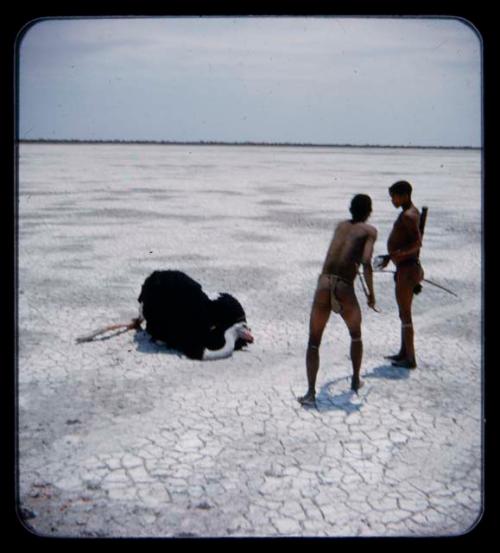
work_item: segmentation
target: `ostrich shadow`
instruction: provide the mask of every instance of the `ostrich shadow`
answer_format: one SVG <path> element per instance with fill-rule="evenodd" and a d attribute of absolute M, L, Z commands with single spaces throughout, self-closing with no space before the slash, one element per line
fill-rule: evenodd
<path fill-rule="evenodd" d="M 190 358 L 178 350 L 170 347 L 160 340 L 155 340 L 146 330 L 142 329 L 134 331 L 133 339 L 136 349 L 139 353 L 154 354 L 160 354 L 176 356 L 180 358 Z M 117 337 L 130 331 L 130 329 L 120 329 L 107 334 L 86 339 L 77 339 L 77 343 L 90 342 L 97 342 L 106 341 Z M 249 351 L 243 347 L 239 352 L 246 353 Z"/>
<path fill-rule="evenodd" d="M 170 348 L 165 344 L 160 341 L 155 341 L 147 331 L 143 330 L 137 330 L 134 334 L 133 338 L 137 351 L 141 353 L 152 354 L 164 354 L 182 357 L 184 356 L 177 350 Z"/>
<path fill-rule="evenodd" d="M 137 351 L 141 353 L 156 354 L 161 353 L 165 354 L 176 355 L 179 357 L 183 357 L 182 353 L 177 350 L 170 348 L 164 343 L 160 341 L 155 341 L 148 332 L 143 329 L 139 330 L 136 330 L 133 336 L 133 342 L 135 343 Z M 99 336 L 81 337 L 76 339 L 76 343 L 78 344 L 90 342 L 100 342 L 113 339 L 123 334 L 130 332 L 130 329 L 119 329 Z"/>

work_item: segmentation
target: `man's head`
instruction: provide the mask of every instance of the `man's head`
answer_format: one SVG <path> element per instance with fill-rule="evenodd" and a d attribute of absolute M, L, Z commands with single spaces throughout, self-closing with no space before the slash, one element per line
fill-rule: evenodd
<path fill-rule="evenodd" d="M 392 202 L 395 207 L 400 207 L 411 200 L 412 188 L 409 182 L 405 181 L 398 181 L 389 187 L 389 193 L 391 197 Z"/>
<path fill-rule="evenodd" d="M 352 216 L 353 221 L 358 222 L 364 222 L 370 216 L 372 209 L 372 204 L 371 199 L 368 195 L 362 194 L 358 194 L 354 196 L 351 202 L 350 209 Z"/>

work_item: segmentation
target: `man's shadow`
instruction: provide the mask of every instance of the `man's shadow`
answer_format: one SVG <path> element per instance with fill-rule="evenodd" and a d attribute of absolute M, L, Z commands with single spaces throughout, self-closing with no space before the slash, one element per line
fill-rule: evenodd
<path fill-rule="evenodd" d="M 340 377 L 324 384 L 316 396 L 316 407 L 319 412 L 331 411 L 336 410 L 341 410 L 349 414 L 360 411 L 363 404 L 363 388 L 357 393 L 350 389 L 350 377 Z M 339 388 L 343 389 L 335 393 Z"/>
<path fill-rule="evenodd" d="M 365 374 L 363 378 L 382 378 L 390 380 L 399 380 L 408 379 L 410 372 L 407 368 L 401 367 L 396 367 L 389 363 L 386 363 L 377 367 L 373 368 L 371 372 Z"/>
<path fill-rule="evenodd" d="M 319 412 L 337 410 L 341 410 L 349 414 L 359 412 L 364 404 L 371 390 L 366 384 L 357 393 L 350 389 L 350 377 L 341 377 L 325 383 L 316 397 L 316 407 Z M 395 367 L 390 364 L 383 364 L 362 375 L 362 379 L 381 378 L 391 380 L 401 380 L 409 378 L 409 370 L 401 367 Z M 336 393 L 335 393 L 338 388 L 343 388 Z"/>

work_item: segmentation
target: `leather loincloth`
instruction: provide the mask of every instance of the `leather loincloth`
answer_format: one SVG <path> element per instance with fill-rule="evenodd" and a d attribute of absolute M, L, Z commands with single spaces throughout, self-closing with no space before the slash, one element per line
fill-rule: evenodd
<path fill-rule="evenodd" d="M 317 291 L 328 290 L 330 291 L 330 302 L 331 310 L 336 313 L 341 313 L 342 309 L 342 306 L 338 299 L 336 295 L 336 289 L 338 282 L 342 282 L 347 285 L 352 286 L 353 283 L 337 275 L 333 274 L 320 274 L 318 278 Z"/>
<path fill-rule="evenodd" d="M 401 262 L 396 265 L 396 270 L 394 274 L 394 281 L 395 279 L 396 281 L 398 272 L 403 268 L 408 267 L 414 266 L 419 268 L 423 275 L 423 270 L 419 260 L 418 258 L 411 258 L 405 260 Z"/>
<path fill-rule="evenodd" d="M 398 275 L 401 269 L 413 266 L 419 268 L 419 274 L 417 278 L 417 282 L 415 283 L 414 290 L 414 294 L 419 294 L 423 288 L 420 283 L 424 277 L 424 272 L 422 267 L 418 258 L 411 258 L 406 260 L 405 260 L 396 265 L 396 270 L 394 273 L 394 280 L 396 283 L 398 279 Z"/>

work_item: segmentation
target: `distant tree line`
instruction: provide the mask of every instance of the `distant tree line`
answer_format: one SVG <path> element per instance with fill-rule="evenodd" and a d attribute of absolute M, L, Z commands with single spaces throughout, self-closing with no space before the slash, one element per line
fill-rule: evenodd
<path fill-rule="evenodd" d="M 367 144 L 303 143 L 242 141 L 238 142 L 212 141 L 182 141 L 160 140 L 141 140 L 119 139 L 50 139 L 38 138 L 36 139 L 19 139 L 17 143 L 68 144 L 105 144 L 132 145 L 136 144 L 141 145 L 185 145 L 194 146 L 198 145 L 217 146 L 269 146 L 280 147 L 325 148 L 385 148 L 390 149 L 397 148 L 420 149 L 461 149 L 474 150 L 481 149 L 480 147 L 466 146 L 436 146 L 414 145 L 389 145 Z"/>

